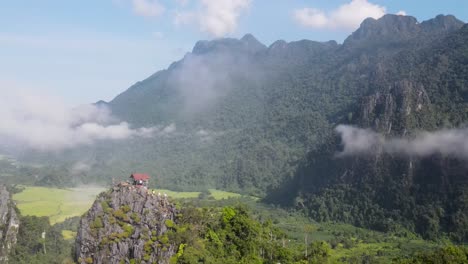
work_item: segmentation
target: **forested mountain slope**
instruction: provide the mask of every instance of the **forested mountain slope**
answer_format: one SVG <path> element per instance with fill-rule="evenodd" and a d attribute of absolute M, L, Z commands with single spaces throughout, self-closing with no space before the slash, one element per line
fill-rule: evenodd
<path fill-rule="evenodd" d="M 199 189 L 213 187 L 267 196 L 270 201 L 299 206 L 309 210 L 311 215 L 320 220 L 341 220 L 359 225 L 388 230 L 402 226 L 434 238 L 442 231 L 452 232 L 455 239 L 466 240 L 468 227 L 465 187 L 467 175 L 466 162 L 463 158 L 438 154 L 421 156 L 377 151 L 369 155 L 337 155 L 343 146 L 335 127 L 344 124 L 373 129 L 385 137 L 411 137 L 419 132 L 461 127 L 468 120 L 468 26 L 452 16 L 440 16 L 420 23 L 410 16 L 386 15 L 379 19 L 367 19 L 342 44 L 304 40 L 293 42 L 278 41 L 267 47 L 260 43 L 250 34 L 240 39 L 222 39 L 198 42 L 191 53 L 169 67 L 132 86 L 109 103 L 99 102 L 111 108 L 113 114 L 137 127 L 160 127 L 154 137 L 118 142 L 103 142 L 96 146 L 67 151 L 57 156 L 71 166 L 78 161 L 90 165 L 89 173 L 74 175 L 73 180 L 96 178 L 100 181 L 135 171 L 147 171 L 155 176 L 155 184 L 174 189 Z"/>
<path fill-rule="evenodd" d="M 113 113 L 137 126 L 173 126 L 172 132 L 155 139 L 134 143 L 128 150 L 133 158 L 125 159 L 137 166 L 151 159 L 155 171 L 159 171 L 163 182 L 180 186 L 205 185 L 256 192 L 278 187 L 282 179 L 290 177 L 295 173 L 297 163 L 332 131 L 333 126 L 345 120 L 357 111 L 362 98 L 405 79 L 425 79 L 426 69 L 413 69 L 413 65 L 423 66 L 420 61 L 425 62 L 430 71 L 437 71 L 426 58 L 437 47 L 443 47 L 447 37 L 460 29 L 463 23 L 450 16 L 439 16 L 431 20 L 419 23 L 412 17 L 388 15 L 378 20 L 368 19 L 341 46 L 334 42 L 321 43 L 307 40 L 289 43 L 278 41 L 267 48 L 249 34 L 240 40 L 226 39 L 199 42 L 182 60 L 136 84 L 109 103 Z M 437 83 L 427 79 L 427 84 L 438 87 Z M 440 69 L 440 74 L 452 74 L 446 69 Z M 445 47 L 449 52 L 456 52 L 450 47 Z M 416 71 L 419 76 L 407 76 Z M 165 182 L 166 176 L 172 180 Z M 428 77 L 435 78 L 432 72 Z"/>
<path fill-rule="evenodd" d="M 435 39 L 416 49 L 405 49 L 377 64 L 369 79 L 373 91 L 359 100 L 358 106 L 344 123 L 353 124 L 359 127 L 371 128 L 387 138 L 415 138 L 415 142 L 422 137 L 420 131 L 440 131 L 429 135 L 443 135 L 442 147 L 446 148 L 450 154 L 434 152 L 422 153 L 442 139 L 434 137 L 423 144 L 412 144 L 404 151 L 386 151 L 386 146 L 358 155 L 336 157 L 344 143 L 334 135 L 310 153 L 292 180 L 284 183 L 277 191 L 270 194 L 270 200 L 285 202 L 306 208 L 313 217 L 321 221 L 338 220 L 386 231 L 397 231 L 403 227 L 421 234 L 426 238 L 438 238 L 444 233 L 453 239 L 466 242 L 468 238 L 467 206 L 468 166 L 466 162 L 466 131 L 463 127 L 468 119 L 468 25 L 440 39 Z M 451 145 L 452 133 L 460 133 L 462 140 Z"/>

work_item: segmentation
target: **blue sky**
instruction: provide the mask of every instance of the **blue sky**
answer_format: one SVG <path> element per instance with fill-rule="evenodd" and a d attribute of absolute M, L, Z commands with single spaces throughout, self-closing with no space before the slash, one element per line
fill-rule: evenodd
<path fill-rule="evenodd" d="M 414 16 L 420 21 L 432 18 L 439 14 L 452 14 L 464 21 L 468 21 L 468 1 L 454 0 L 436 1 L 408 0 L 329 0 L 325 1 L 303 0 L 83 0 L 77 1 L 47 0 L 35 1 L 18 0 L 0 2 L 0 90 L 31 90 L 37 93 L 46 93 L 62 99 L 69 105 L 74 105 L 92 102 L 102 99 L 109 100 L 135 83 L 164 68 L 190 51 L 197 40 L 221 37 L 241 37 L 246 33 L 251 33 L 267 45 L 278 39 L 290 41 L 305 39 L 324 41 L 334 39 L 340 42 L 355 29 L 364 16 L 378 17 L 386 13 L 403 12 L 408 15 Z"/>

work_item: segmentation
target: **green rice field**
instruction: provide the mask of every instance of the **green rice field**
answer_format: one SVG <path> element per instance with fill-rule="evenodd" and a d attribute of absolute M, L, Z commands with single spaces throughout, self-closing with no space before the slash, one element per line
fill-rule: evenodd
<path fill-rule="evenodd" d="M 157 193 L 159 192 L 162 196 L 164 193 L 166 194 L 170 197 L 176 199 L 183 199 L 198 198 L 201 192 L 181 192 L 173 191 L 165 189 L 155 189 L 153 190 Z"/>
<path fill-rule="evenodd" d="M 103 188 L 89 187 L 63 189 L 42 187 L 25 186 L 23 191 L 13 195 L 13 199 L 16 203 L 18 208 L 23 215 L 43 216 L 48 216 L 50 220 L 51 224 L 62 222 L 68 218 L 81 215 L 89 209 L 98 194 L 104 190 Z"/>

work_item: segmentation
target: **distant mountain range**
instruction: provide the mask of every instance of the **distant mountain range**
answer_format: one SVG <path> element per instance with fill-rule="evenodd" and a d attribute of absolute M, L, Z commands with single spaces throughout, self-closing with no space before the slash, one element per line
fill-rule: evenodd
<path fill-rule="evenodd" d="M 378 151 L 370 155 L 354 155 L 336 157 L 344 145 L 334 128 L 340 124 L 372 129 L 385 137 L 413 137 L 420 131 L 434 131 L 444 128 L 461 128 L 468 119 L 468 25 L 452 16 L 439 16 L 420 23 L 411 16 L 386 15 L 377 20 L 369 18 L 341 44 L 303 40 L 289 43 L 280 40 L 267 47 L 249 34 L 240 39 L 221 39 L 200 42 L 181 60 L 137 83 L 108 103 L 97 102 L 109 106 L 113 114 L 137 127 L 161 127 L 156 137 L 114 143 L 104 142 L 96 146 L 72 150 L 50 159 L 59 159 L 71 165 L 78 161 L 91 165 L 91 171 L 82 177 L 89 181 L 91 177 L 100 181 L 135 171 L 144 171 L 154 175 L 156 185 L 174 189 L 200 189 L 213 187 L 265 196 L 269 201 L 302 208 L 317 220 L 338 220 L 385 231 L 408 229 L 432 239 L 446 233 L 455 240 L 464 241 L 468 240 L 468 166 L 463 158 L 432 153 L 422 156 Z"/>

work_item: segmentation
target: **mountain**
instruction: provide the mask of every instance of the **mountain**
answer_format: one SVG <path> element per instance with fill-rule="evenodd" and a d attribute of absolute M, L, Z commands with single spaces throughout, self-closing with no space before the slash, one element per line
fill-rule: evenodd
<path fill-rule="evenodd" d="M 235 207 L 224 207 L 212 206 L 195 207 L 191 202 L 177 201 L 177 209 L 164 194 L 156 194 L 145 187 L 138 187 L 125 183 L 122 183 L 99 195 L 90 210 L 81 218 L 75 245 L 75 260 L 80 263 L 190 263 L 302 263 L 309 258 L 321 263 L 329 257 L 329 245 L 323 242 L 317 242 L 309 244 L 310 256 L 304 256 L 303 249 L 293 242 L 278 228 L 273 226 L 271 221 L 260 221 L 251 215 L 247 209 L 241 206 Z"/>
<path fill-rule="evenodd" d="M 305 40 L 289 43 L 279 41 L 266 48 L 250 34 L 241 39 L 223 39 L 198 42 L 191 53 L 187 54 L 182 60 L 138 83 L 108 103 L 113 113 L 136 126 L 165 126 L 176 124 L 176 135 L 141 142 L 124 148 L 133 155 L 125 159 L 129 167 L 142 166 L 149 159 L 154 164 L 150 169 L 160 175 L 159 184 L 171 187 L 209 186 L 264 194 L 267 189 L 278 187 L 282 179 L 292 176 L 300 160 L 323 139 L 333 126 L 355 111 L 361 98 L 378 90 L 379 82 L 387 78 L 403 79 L 408 72 L 383 68 L 389 63 L 400 63 L 394 60 L 415 53 L 430 52 L 432 40 L 440 41 L 461 28 L 464 24 L 451 16 L 440 16 L 419 24 L 414 17 L 387 15 L 378 20 L 368 19 L 363 22 L 360 28 L 340 45 L 335 42 L 317 42 Z"/>
<path fill-rule="evenodd" d="M 168 243 L 167 232 L 168 228 L 172 227 L 175 216 L 175 210 L 174 205 L 170 204 L 166 197 L 148 192 L 144 187 L 139 188 L 134 186 L 116 186 L 112 189 L 99 195 L 91 208 L 81 219 L 75 244 L 75 252 L 77 263 L 131 263 L 137 261 L 141 263 L 169 263 L 170 258 L 176 253 L 177 249 L 175 245 Z"/>
<path fill-rule="evenodd" d="M 19 224 L 19 219 L 16 213 L 15 207 L 12 201 L 9 193 L 5 186 L 0 185 L 0 246 L 0 263 L 9 263 L 9 255 L 11 251 L 16 244 Z"/>
<path fill-rule="evenodd" d="M 155 175 L 154 185 L 179 190 L 218 188 L 266 197 L 268 201 L 301 208 L 318 220 L 337 220 L 386 231 L 406 229 L 417 232 L 428 238 L 435 238 L 445 234 L 458 241 L 467 241 L 466 165 L 463 158 L 438 154 L 421 157 L 381 151 L 367 155 L 336 156 L 344 146 L 334 128 L 339 124 L 375 130 L 384 138 L 415 138 L 420 131 L 437 131 L 441 129 L 460 128 L 468 119 L 468 90 L 467 86 L 468 26 L 454 17 L 441 15 L 420 23 L 411 16 L 386 15 L 379 19 L 367 19 L 343 43 L 303 40 L 289 43 L 280 40 L 267 47 L 250 35 L 237 39 L 220 39 L 198 42 L 192 51 L 181 60 L 137 83 L 106 104 L 114 115 L 136 127 L 154 127 L 158 131 L 153 138 L 132 139 L 124 142 L 103 143 L 49 156 L 53 161 L 59 160 L 71 166 L 78 161 L 89 165 L 90 171 L 73 179 L 108 181 L 115 175 L 129 174 L 134 171 L 148 171 Z"/>
<path fill-rule="evenodd" d="M 394 152 L 388 153 L 381 149 L 366 155 L 337 158 L 336 153 L 340 151 L 342 141 L 331 134 L 328 140 L 309 153 L 291 181 L 285 182 L 276 192 L 272 192 L 270 199 L 305 208 L 313 218 L 321 221 L 336 220 L 385 231 L 395 231 L 404 228 L 420 234 L 425 238 L 434 239 L 444 234 L 457 241 L 463 242 L 468 240 L 467 202 L 468 170 L 465 156 L 435 154 L 420 156 Z M 378 63 L 368 79 L 373 90 L 360 99 L 355 110 L 351 114 L 349 119 L 342 122 L 365 128 L 371 128 L 387 138 L 405 138 L 418 137 L 420 131 L 438 131 L 462 127 L 468 119 L 468 90 L 466 73 L 468 69 L 466 62 L 468 58 L 468 26 L 464 25 L 446 36 L 435 40 L 417 49 L 405 49 Z M 453 17 L 438 17 L 433 20 L 421 23 L 416 32 L 430 29 L 440 33 L 442 28 L 448 29 L 452 28 Z M 430 143 L 436 144 L 434 137 Z M 461 146 L 466 143 L 460 141 Z M 404 32 L 408 31 L 406 26 Z"/>

